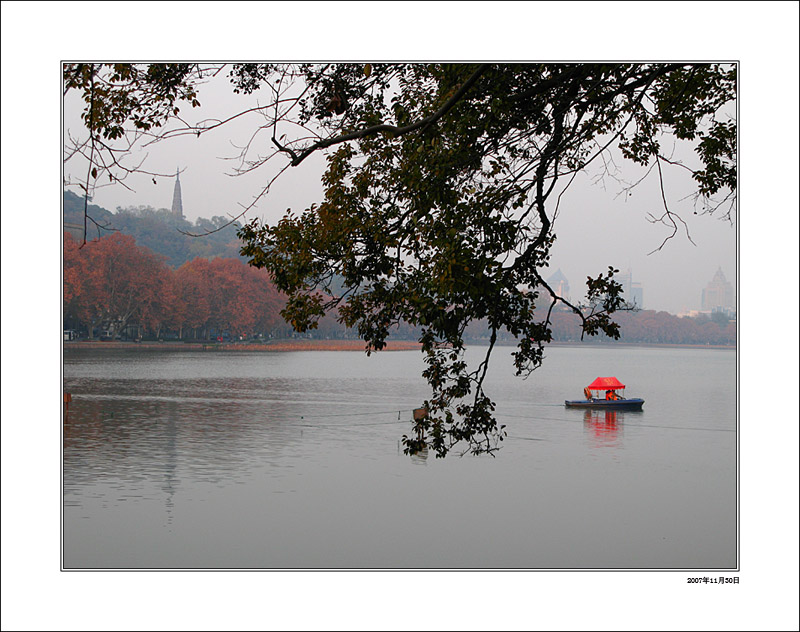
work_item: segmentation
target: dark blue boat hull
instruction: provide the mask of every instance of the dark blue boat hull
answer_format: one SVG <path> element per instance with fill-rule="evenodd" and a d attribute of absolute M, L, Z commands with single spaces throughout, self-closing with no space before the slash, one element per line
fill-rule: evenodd
<path fill-rule="evenodd" d="M 642 410 L 644 400 L 640 398 L 632 398 L 628 399 L 608 400 L 603 399 L 581 400 L 565 400 L 565 407 L 584 408 L 611 409 L 618 410 Z"/>

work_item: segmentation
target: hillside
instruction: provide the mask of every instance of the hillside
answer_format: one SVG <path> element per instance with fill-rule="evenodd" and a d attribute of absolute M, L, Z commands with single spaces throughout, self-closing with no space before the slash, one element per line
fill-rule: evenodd
<path fill-rule="evenodd" d="M 89 204 L 89 214 L 103 229 L 91 221 L 88 222 L 87 240 L 94 240 L 114 232 L 118 232 L 133 236 L 137 244 L 165 257 L 168 265 L 174 269 L 197 257 L 210 258 L 218 257 L 239 258 L 240 243 L 236 234 L 239 224 L 233 224 L 217 232 L 201 237 L 192 237 L 180 231 L 196 234 L 219 228 L 227 222 L 226 218 L 215 216 L 210 219 L 200 218 L 194 223 L 173 216 L 169 209 L 156 209 L 146 206 L 119 208 L 113 213 L 97 205 Z M 64 230 L 80 241 L 83 236 L 84 214 L 84 202 L 81 197 L 70 191 L 65 190 L 63 196 L 63 214 Z"/>

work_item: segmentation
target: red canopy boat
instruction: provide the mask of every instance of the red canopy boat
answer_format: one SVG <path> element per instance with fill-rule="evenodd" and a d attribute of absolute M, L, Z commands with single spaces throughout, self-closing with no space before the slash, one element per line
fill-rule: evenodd
<path fill-rule="evenodd" d="M 616 391 L 623 391 L 626 387 L 615 377 L 598 377 L 584 389 L 585 400 L 565 400 L 566 407 L 596 408 L 609 408 L 629 410 L 642 410 L 644 400 L 639 398 L 626 398 L 620 396 Z M 603 397 L 599 396 L 602 391 Z"/>

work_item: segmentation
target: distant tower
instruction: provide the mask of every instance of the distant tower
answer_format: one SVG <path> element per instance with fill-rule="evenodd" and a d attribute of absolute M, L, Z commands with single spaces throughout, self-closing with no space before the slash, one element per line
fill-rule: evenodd
<path fill-rule="evenodd" d="M 615 280 L 622 285 L 623 295 L 624 300 L 629 303 L 635 305 L 636 308 L 643 309 L 643 285 L 639 282 L 634 282 L 632 279 L 632 273 L 629 267 L 627 273 L 616 275 Z"/>
<path fill-rule="evenodd" d="M 701 293 L 701 309 L 704 311 L 732 311 L 735 306 L 734 292 L 732 286 L 725 277 L 720 266 L 712 279 Z"/>
<path fill-rule="evenodd" d="M 173 198 L 171 211 L 173 216 L 183 219 L 183 211 L 181 189 L 179 175 L 179 171 L 176 167 L 176 180 L 174 188 Z"/>
<path fill-rule="evenodd" d="M 642 309 L 644 308 L 643 297 L 643 285 L 639 282 L 632 282 L 631 285 L 630 302 L 632 302 L 637 308 Z"/>
<path fill-rule="evenodd" d="M 551 276 L 547 281 L 548 284 L 559 297 L 569 300 L 570 288 L 568 281 L 562 272 L 559 267 L 556 273 Z"/>

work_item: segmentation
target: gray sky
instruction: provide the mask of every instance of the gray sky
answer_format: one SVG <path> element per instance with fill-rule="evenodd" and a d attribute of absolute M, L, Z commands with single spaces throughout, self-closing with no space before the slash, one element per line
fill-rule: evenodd
<path fill-rule="evenodd" d="M 596 182 L 601 163 L 590 166 L 588 172 L 577 179 L 561 201 L 550 273 L 560 268 L 569 281 L 573 301 L 585 292 L 585 277 L 602 273 L 611 264 L 624 273 L 630 270 L 633 280 L 643 284 L 645 308 L 677 313 L 700 308 L 701 292 L 719 267 L 735 288 L 736 282 L 736 225 L 713 216 L 695 215 L 693 201 L 684 199 L 693 191 L 692 182 L 680 168 L 666 166 L 665 177 L 669 206 L 687 223 L 661 250 L 654 252 L 672 229 L 648 221 L 648 215 L 659 216 L 664 212 L 655 171 L 629 195 L 621 194 L 624 183 L 638 181 L 646 170 L 618 157 L 616 179 L 609 176 Z M 250 174 L 231 177 L 239 147 L 249 141 L 253 131 L 263 120 L 255 113 L 201 136 L 183 136 L 142 149 L 136 157 L 148 155 L 145 167 L 157 173 L 172 173 L 180 166 L 184 214 L 190 221 L 202 217 L 237 215 L 285 161 L 282 157 Z M 319 178 L 324 162 L 319 156 L 285 173 L 246 218 L 258 217 L 275 220 L 289 207 L 299 211 L 321 198 Z M 147 205 L 166 209 L 171 206 L 174 179 L 157 179 L 155 186 L 148 175 L 126 179 L 133 192 L 118 185 L 97 188 L 93 202 L 113 212 L 117 207 Z M 200 109 L 182 109 L 190 121 L 207 118 L 223 118 L 253 105 L 264 105 L 269 95 L 263 91 L 249 96 L 233 94 L 226 72 L 199 90 Z M 75 135 L 80 134 L 82 102 L 74 95 L 65 102 L 65 129 Z M 253 142 L 254 151 L 271 152 L 270 134 L 263 132 Z M 692 149 L 681 145 L 675 153 L 689 164 L 696 162 Z M 69 162 L 64 173 L 85 176 L 84 164 Z"/>

